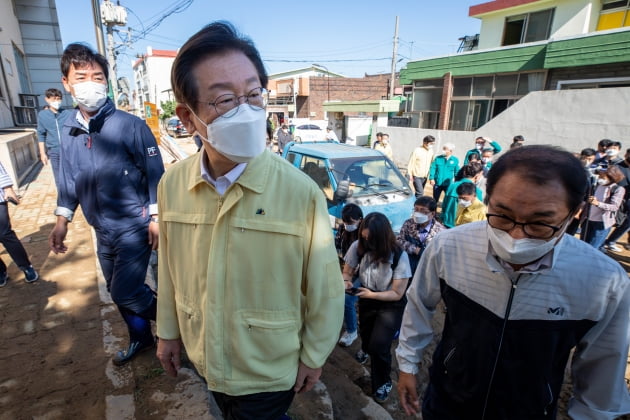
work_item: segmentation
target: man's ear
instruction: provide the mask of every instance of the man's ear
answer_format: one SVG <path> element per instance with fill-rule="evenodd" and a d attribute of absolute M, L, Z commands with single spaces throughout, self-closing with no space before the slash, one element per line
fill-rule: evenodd
<path fill-rule="evenodd" d="M 197 131 L 197 129 L 192 120 L 196 117 L 192 113 L 190 109 L 185 104 L 177 103 L 175 111 L 178 117 L 189 133 L 191 134 Z M 206 135 L 203 132 L 202 135 Z"/>
<path fill-rule="evenodd" d="M 70 86 L 68 81 L 66 77 L 64 76 L 63 75 L 61 80 L 65 90 L 67 91 L 65 92 L 71 93 Z"/>

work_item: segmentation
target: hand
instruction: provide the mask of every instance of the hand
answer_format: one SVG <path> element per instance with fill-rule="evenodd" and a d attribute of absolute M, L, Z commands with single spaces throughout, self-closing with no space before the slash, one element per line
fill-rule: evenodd
<path fill-rule="evenodd" d="M 398 386 L 397 386 L 399 398 L 401 405 L 407 415 L 419 413 L 420 409 L 420 404 L 416 389 L 416 378 L 414 374 L 406 373 L 401 371 L 399 373 Z"/>
<path fill-rule="evenodd" d="M 599 202 L 595 196 L 590 196 L 588 199 L 588 200 L 591 205 L 598 206 L 599 204 Z"/>
<path fill-rule="evenodd" d="M 159 241 L 159 223 L 157 223 L 152 221 L 149 223 L 148 230 L 148 242 L 151 246 L 152 251 L 153 250 L 157 250 Z"/>
<path fill-rule="evenodd" d="M 5 199 L 6 200 L 9 198 L 13 198 L 18 204 L 20 201 L 20 199 L 16 194 L 13 188 L 12 187 L 8 187 L 4 189 L 4 193 Z"/>
<path fill-rule="evenodd" d="M 182 343 L 180 339 L 168 340 L 159 338 L 157 348 L 156 355 L 166 373 L 170 376 L 175 377 L 177 376 L 177 372 L 181 367 L 181 353 Z"/>
<path fill-rule="evenodd" d="M 359 287 L 357 292 L 355 295 L 355 296 L 363 298 L 369 298 L 373 296 L 376 293 L 371 290 L 363 287 Z"/>
<path fill-rule="evenodd" d="M 64 253 L 67 251 L 67 247 L 64 245 L 64 241 L 67 234 L 67 222 L 60 221 L 58 220 L 55 226 L 49 236 L 49 245 L 51 250 L 56 254 L 60 253 Z M 62 217 L 61 215 L 57 217 Z"/>
<path fill-rule="evenodd" d="M 40 159 L 43 164 L 43 165 L 47 165 L 48 163 L 48 158 L 45 154 L 41 154 Z"/>
<path fill-rule="evenodd" d="M 352 281 L 348 280 L 344 280 L 344 286 L 347 291 L 349 289 L 352 288 Z"/>
<path fill-rule="evenodd" d="M 435 185 L 435 180 L 430 180 L 429 183 L 432 187 L 433 186 Z"/>
<path fill-rule="evenodd" d="M 302 393 L 311 390 L 318 381 L 322 371 L 322 368 L 310 368 L 300 361 L 299 364 L 298 371 L 295 384 L 293 390 L 297 393 Z"/>

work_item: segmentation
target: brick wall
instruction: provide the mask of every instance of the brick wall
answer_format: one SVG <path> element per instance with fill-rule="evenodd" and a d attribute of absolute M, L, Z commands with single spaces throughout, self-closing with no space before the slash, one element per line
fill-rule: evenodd
<path fill-rule="evenodd" d="M 303 105 L 298 107 L 298 118 L 324 119 L 323 103 L 330 97 L 330 101 L 358 101 L 387 99 L 390 75 L 376 75 L 374 76 L 367 76 L 362 78 L 310 77 L 310 93 Z M 312 111 L 316 115 L 311 115 Z"/>
<path fill-rule="evenodd" d="M 438 129 L 443 130 L 447 130 L 449 124 L 451 103 L 452 91 L 452 85 L 453 81 L 452 74 L 449 72 L 443 76 L 443 89 L 441 102 L 439 122 L 438 125 Z"/>

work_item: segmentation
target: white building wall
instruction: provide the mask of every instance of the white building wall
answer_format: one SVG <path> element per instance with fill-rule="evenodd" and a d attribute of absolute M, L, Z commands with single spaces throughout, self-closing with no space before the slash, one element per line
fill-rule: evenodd
<path fill-rule="evenodd" d="M 478 50 L 501 47 L 504 26 L 506 17 L 554 8 L 555 10 L 551 31 L 550 38 L 558 38 L 588 33 L 595 30 L 601 6 L 599 0 L 556 0 L 552 1 L 543 1 L 525 5 L 504 11 L 500 11 L 482 17 Z"/>
<path fill-rule="evenodd" d="M 16 66 L 14 56 L 13 46 L 15 45 L 23 51 L 22 39 L 17 17 L 14 13 L 14 9 L 10 1 L 4 1 L 0 3 L 0 32 L 0 59 L 1 63 L 0 70 L 0 128 L 12 127 L 14 124 L 12 116 L 12 106 L 19 105 L 19 101 L 20 85 Z"/>
<path fill-rule="evenodd" d="M 160 103 L 174 98 L 172 92 L 167 92 L 172 89 L 170 80 L 171 70 L 174 58 L 168 57 L 159 57 L 151 56 L 146 58 L 147 65 L 148 83 L 150 92 L 150 96 L 153 102 L 160 108 Z"/>
<path fill-rule="evenodd" d="M 622 142 L 623 150 L 630 147 L 630 121 L 627 115 L 628 104 L 630 103 L 630 87 L 609 89 L 582 89 L 555 91 L 542 91 L 530 93 L 475 132 L 449 131 L 379 126 L 376 130 L 389 133 L 395 161 L 400 167 L 406 167 L 410 154 L 415 147 L 422 144 L 422 138 L 431 133 L 436 139 L 436 152 L 440 152 L 442 143 L 450 142 L 456 145 L 454 155 L 462 160 L 466 152 L 474 147 L 474 139 L 478 136 L 488 137 L 498 142 L 507 151 L 514 135 L 520 134 L 524 136 L 527 144 L 548 144 L 560 146 L 571 152 L 578 152 L 587 147 L 595 147 L 600 139 L 607 138 Z"/>

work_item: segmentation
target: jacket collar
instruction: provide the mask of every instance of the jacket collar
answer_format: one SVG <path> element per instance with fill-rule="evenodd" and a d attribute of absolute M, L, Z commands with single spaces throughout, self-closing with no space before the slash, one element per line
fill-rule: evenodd
<path fill-rule="evenodd" d="M 268 180 L 271 165 L 273 165 L 273 157 L 270 151 L 265 150 L 262 154 L 250 161 L 242 175 L 233 184 L 238 184 L 256 193 L 262 193 Z M 199 184 L 207 182 L 202 178 L 200 169 L 201 161 L 205 155 L 204 149 L 194 155 L 188 182 L 188 190 L 196 188 Z"/>
<path fill-rule="evenodd" d="M 100 132 L 101 129 L 106 119 L 110 116 L 114 114 L 116 110 L 112 101 L 109 97 L 103 106 L 102 106 L 94 116 L 90 118 L 89 122 L 89 132 Z M 82 129 L 84 128 L 77 120 L 77 115 L 80 111 L 78 107 L 75 108 L 75 113 L 70 116 L 66 121 L 65 125 Z"/>

